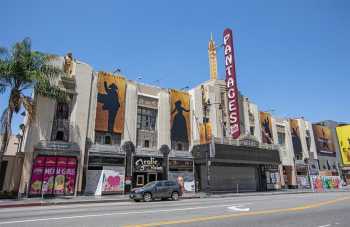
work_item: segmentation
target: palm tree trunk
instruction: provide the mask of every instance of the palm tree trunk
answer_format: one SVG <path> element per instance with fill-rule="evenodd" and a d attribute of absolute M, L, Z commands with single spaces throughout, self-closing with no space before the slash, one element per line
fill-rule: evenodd
<path fill-rule="evenodd" d="M 10 137 L 10 129 L 12 121 L 13 112 L 14 112 L 13 108 L 8 108 L 6 115 L 7 114 L 4 124 L 5 124 L 4 128 L 4 132 L 2 135 L 1 141 L 0 156 L 0 172 L 1 170 L 3 157 L 8 145 Z"/>

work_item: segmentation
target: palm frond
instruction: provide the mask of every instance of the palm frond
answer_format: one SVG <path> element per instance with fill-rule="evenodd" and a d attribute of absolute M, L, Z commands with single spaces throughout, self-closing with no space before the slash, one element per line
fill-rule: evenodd
<path fill-rule="evenodd" d="M 65 102 L 68 101 L 69 97 L 68 93 L 60 87 L 49 82 L 51 81 L 47 80 L 42 80 L 37 83 L 36 82 L 35 89 L 36 93 L 37 93 L 43 96 L 55 99 L 59 101 Z"/>

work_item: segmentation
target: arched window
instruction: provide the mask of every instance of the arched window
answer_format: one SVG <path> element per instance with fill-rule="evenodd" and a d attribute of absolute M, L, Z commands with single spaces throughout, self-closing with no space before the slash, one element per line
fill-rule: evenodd
<path fill-rule="evenodd" d="M 59 141 L 63 141 L 64 139 L 64 132 L 60 131 L 57 131 L 56 136 L 56 140 Z"/>

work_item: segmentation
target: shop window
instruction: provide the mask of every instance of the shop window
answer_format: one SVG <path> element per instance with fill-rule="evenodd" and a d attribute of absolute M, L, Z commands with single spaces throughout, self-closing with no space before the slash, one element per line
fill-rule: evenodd
<path fill-rule="evenodd" d="M 145 148 L 149 148 L 150 146 L 150 142 L 149 144 L 150 141 L 149 140 L 145 140 L 144 142 L 144 146 Z"/>
<path fill-rule="evenodd" d="M 136 187 L 137 186 L 143 186 L 144 184 L 144 175 L 137 175 Z"/>

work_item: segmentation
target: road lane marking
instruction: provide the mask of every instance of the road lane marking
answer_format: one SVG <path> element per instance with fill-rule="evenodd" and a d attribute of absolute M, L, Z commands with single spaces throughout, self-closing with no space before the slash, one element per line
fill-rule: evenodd
<path fill-rule="evenodd" d="M 332 225 L 330 224 L 326 224 L 328 225 L 323 225 L 317 227 L 328 227 Z"/>
<path fill-rule="evenodd" d="M 47 218 L 33 219 L 29 219 L 14 221 L 10 221 L 0 222 L 0 225 L 16 224 L 21 223 L 27 223 L 34 222 L 47 221 L 60 220 L 77 219 L 81 218 L 98 217 L 108 216 L 119 215 L 140 214 L 155 213 L 164 212 L 183 211 L 196 210 L 213 208 L 224 207 L 232 206 L 234 204 L 225 204 L 227 205 L 220 204 L 222 205 L 202 206 L 185 208 L 167 209 L 156 210 L 138 211 L 124 212 L 120 213 L 114 212 L 115 213 L 95 214 L 87 215 L 69 216 L 57 217 Z M 243 205 L 245 204 L 236 204 L 238 206 Z M 252 203 L 245 203 L 247 205 Z"/>
<path fill-rule="evenodd" d="M 140 224 L 124 225 L 124 227 L 145 227 L 169 225 L 176 225 L 187 224 L 197 222 L 211 221 L 215 220 L 231 218 L 238 217 L 251 216 L 264 215 L 288 212 L 302 211 L 307 209 L 318 208 L 327 205 L 333 204 L 341 201 L 348 200 L 350 199 L 350 197 L 342 197 L 344 198 L 335 199 L 317 203 L 296 207 L 291 208 L 275 209 L 271 210 L 259 211 L 243 213 L 239 213 L 224 215 L 209 216 L 201 217 L 197 217 L 189 219 L 176 220 L 168 221 L 163 221 L 151 223 L 144 224 Z"/>
<path fill-rule="evenodd" d="M 230 207 L 227 208 L 234 211 L 244 212 L 246 212 L 250 211 L 250 208 L 242 208 L 242 206 L 232 206 Z"/>

